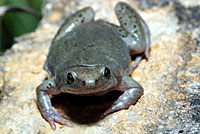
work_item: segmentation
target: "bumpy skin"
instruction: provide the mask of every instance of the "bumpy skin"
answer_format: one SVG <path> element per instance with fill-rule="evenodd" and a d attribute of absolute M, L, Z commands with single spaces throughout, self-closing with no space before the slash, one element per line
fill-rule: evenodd
<path fill-rule="evenodd" d="M 42 114 L 46 120 L 50 123 L 52 129 L 56 129 L 54 121 L 68 126 L 72 126 L 71 124 L 62 118 L 68 118 L 67 116 L 63 116 L 53 110 L 50 99 L 49 94 L 55 95 L 61 93 L 61 92 L 79 95 L 102 95 L 112 90 L 118 90 L 124 92 L 102 116 L 103 117 L 111 113 L 118 111 L 122 109 L 126 109 L 137 101 L 143 93 L 143 88 L 135 81 L 128 76 L 136 67 L 144 54 L 147 58 L 149 54 L 150 38 L 150 32 L 145 22 L 133 8 L 124 3 L 121 2 L 116 5 L 115 10 L 116 13 L 121 25 L 117 26 L 102 20 L 94 21 L 94 12 L 92 8 L 84 8 L 68 18 L 59 30 L 52 43 L 44 68 L 49 74 L 50 78 L 37 87 L 37 94 L 38 104 Z M 137 57 L 133 66 L 130 66 L 131 60 L 131 56 L 136 54 L 141 54 Z"/>

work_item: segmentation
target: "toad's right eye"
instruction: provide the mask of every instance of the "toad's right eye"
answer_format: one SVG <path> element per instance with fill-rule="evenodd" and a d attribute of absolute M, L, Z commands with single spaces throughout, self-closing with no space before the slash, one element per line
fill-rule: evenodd
<path fill-rule="evenodd" d="M 103 73 L 106 78 L 109 79 L 111 75 L 110 72 L 109 68 L 107 67 L 106 66 Z"/>

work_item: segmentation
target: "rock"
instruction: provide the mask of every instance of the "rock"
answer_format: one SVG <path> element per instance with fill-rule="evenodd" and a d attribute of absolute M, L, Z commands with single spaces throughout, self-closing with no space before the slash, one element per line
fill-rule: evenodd
<path fill-rule="evenodd" d="M 98 1 L 87 0 L 77 1 L 48 0 L 44 6 L 43 11 L 44 17 L 36 31 L 17 38 L 17 43 L 0 58 L 0 133 L 13 133 L 17 134 L 28 133 L 68 133 L 73 134 L 77 133 L 98 134 L 106 133 L 110 134 L 117 133 L 127 134 L 140 133 L 200 133 L 200 37 L 200 22 L 199 17 L 200 5 L 200 1 L 186 1 L 169 0 L 169 2 L 158 4 L 153 0 L 149 1 L 141 11 L 138 5 L 138 2 L 123 0 L 137 9 L 149 26 L 151 31 L 151 36 L 152 42 L 150 56 L 148 60 L 143 59 L 132 75 L 133 79 L 139 82 L 145 89 L 144 94 L 136 104 L 132 106 L 127 110 L 122 110 L 112 114 L 103 119 L 93 121 L 87 119 L 94 117 L 100 106 L 97 102 L 96 112 L 92 107 L 96 105 L 90 102 L 90 106 L 84 109 L 85 105 L 80 105 L 81 100 L 77 99 L 67 106 L 70 109 L 76 109 L 75 118 L 72 122 L 75 127 L 71 128 L 57 124 L 56 132 L 52 130 L 49 125 L 42 117 L 37 106 L 37 102 L 36 98 L 35 89 L 47 76 L 46 72 L 42 69 L 51 41 L 59 27 L 65 18 L 79 9 L 88 6 L 92 6 L 96 11 L 96 19 L 105 19 L 113 23 L 119 24 L 114 14 L 114 7 L 118 0 L 106 1 L 96 0 Z M 52 101 L 56 109 L 62 109 L 63 106 L 58 105 L 63 101 L 58 97 L 54 97 Z M 73 95 L 67 98 L 73 100 Z M 142 4 L 144 5 L 145 0 L 141 0 Z M 66 99 L 61 94 L 60 98 Z M 84 115 L 84 112 L 89 112 L 89 114 Z M 78 106 L 73 108 L 73 104 Z M 67 114 L 75 114 L 71 112 Z M 147 5 L 153 3 L 153 5 Z"/>

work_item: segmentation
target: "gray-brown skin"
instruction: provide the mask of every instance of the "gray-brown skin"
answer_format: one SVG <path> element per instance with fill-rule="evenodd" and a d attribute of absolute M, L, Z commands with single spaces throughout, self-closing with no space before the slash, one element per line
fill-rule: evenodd
<path fill-rule="evenodd" d="M 44 69 L 49 73 L 50 77 L 49 79 L 45 81 L 37 87 L 37 99 L 40 110 L 44 118 L 49 122 L 52 129 L 56 129 L 55 122 L 72 127 L 72 124 L 61 118 L 69 118 L 64 116 L 53 110 L 50 99 L 49 94 L 55 95 L 61 93 L 68 93 L 78 95 L 103 95 L 108 92 L 114 90 L 122 91 L 123 93 L 111 106 L 110 108 L 106 110 L 102 117 L 122 109 L 126 109 L 137 101 L 143 93 L 143 87 L 140 85 L 129 76 L 130 74 L 136 67 L 144 54 L 147 58 L 149 54 L 150 38 L 150 33 L 148 27 L 144 21 L 135 10 L 125 3 L 120 2 L 116 5 L 115 10 L 117 16 L 120 22 L 120 26 L 115 25 L 102 20 L 94 21 L 94 12 L 92 8 L 88 7 L 77 12 L 68 18 L 61 27 L 52 42 L 48 56 L 44 66 Z M 142 54 L 136 58 L 134 65 L 130 66 L 131 60 L 131 56 L 137 54 Z"/>

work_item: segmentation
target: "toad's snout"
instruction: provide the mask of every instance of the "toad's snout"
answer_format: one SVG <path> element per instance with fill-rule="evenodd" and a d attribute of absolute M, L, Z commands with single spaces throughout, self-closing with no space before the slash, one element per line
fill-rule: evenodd
<path fill-rule="evenodd" d="M 87 80 L 83 81 L 83 87 L 86 88 L 90 89 L 95 88 L 98 83 L 98 80 Z"/>

